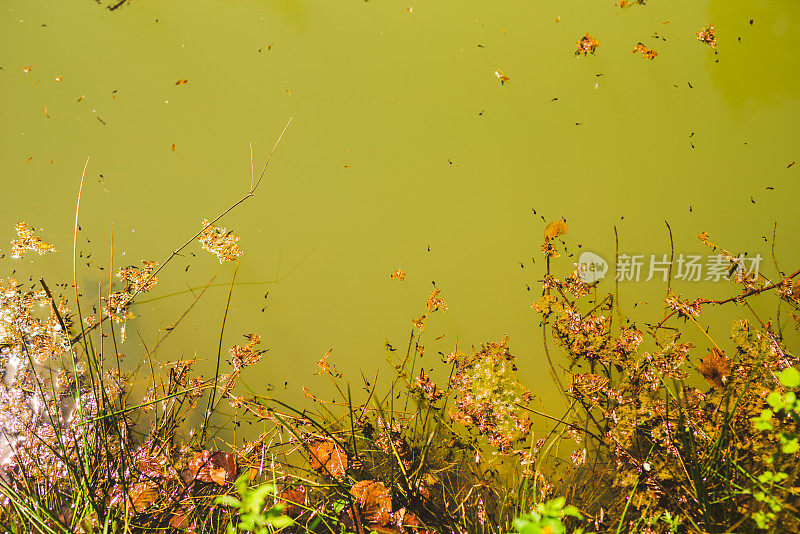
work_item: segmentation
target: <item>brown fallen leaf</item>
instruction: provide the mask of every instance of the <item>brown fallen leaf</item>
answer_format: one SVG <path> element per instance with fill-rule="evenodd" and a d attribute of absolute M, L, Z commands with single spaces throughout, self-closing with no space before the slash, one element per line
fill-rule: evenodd
<path fill-rule="evenodd" d="M 361 512 L 363 520 L 370 525 L 377 526 L 385 526 L 392 520 L 392 508 L 391 495 L 389 491 L 382 482 L 366 480 L 357 482 L 351 489 L 351 494 L 356 501 Z"/>
<path fill-rule="evenodd" d="M 307 506 L 308 500 L 306 489 L 304 486 L 296 486 L 298 487 L 284 488 L 278 495 L 278 501 L 285 504 L 285 507 L 283 513 L 293 519 L 298 517 L 304 510 L 303 506 Z"/>
<path fill-rule="evenodd" d="M 323 472 L 327 472 L 335 478 L 341 480 L 348 466 L 348 460 L 345 451 L 334 442 L 326 440 L 319 440 L 308 445 L 310 453 L 309 462 L 311 468 Z"/>
<path fill-rule="evenodd" d="M 130 498 L 134 509 L 138 512 L 142 512 L 148 508 L 158 497 L 157 486 L 152 482 L 147 481 L 134 484 L 129 493 Z"/>
<path fill-rule="evenodd" d="M 720 388 L 724 386 L 727 382 L 731 372 L 731 366 L 730 362 L 724 354 L 716 348 L 713 348 L 701 361 L 698 367 L 700 372 L 713 387 Z"/>
<path fill-rule="evenodd" d="M 232 483 L 236 480 L 237 464 L 235 456 L 230 453 L 220 452 L 212 453 L 206 450 L 195 452 L 193 459 L 189 463 L 187 471 L 188 477 L 184 476 L 184 481 L 188 478 L 190 480 L 195 479 L 208 483 L 213 482 L 221 486 L 228 482 Z"/>

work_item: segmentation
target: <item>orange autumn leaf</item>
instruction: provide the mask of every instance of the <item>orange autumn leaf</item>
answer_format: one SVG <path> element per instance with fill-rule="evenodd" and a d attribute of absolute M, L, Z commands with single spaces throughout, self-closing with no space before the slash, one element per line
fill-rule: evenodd
<path fill-rule="evenodd" d="M 348 461 L 347 456 L 343 449 L 334 442 L 326 440 L 321 440 L 309 444 L 308 448 L 310 452 L 309 459 L 310 467 L 321 472 L 327 472 L 335 478 L 341 480 L 348 466 Z"/>
<path fill-rule="evenodd" d="M 180 85 L 184 85 L 188 83 L 188 80 L 186 79 L 180 79 L 176 81 L 174 85 L 178 86 Z"/>
<path fill-rule="evenodd" d="M 129 493 L 130 498 L 134 509 L 138 512 L 142 512 L 148 508 L 158 497 L 157 487 L 153 482 L 147 481 L 134 484 Z"/>
<path fill-rule="evenodd" d="M 283 513 L 292 518 L 298 517 L 303 511 L 303 507 L 308 506 L 308 499 L 306 489 L 304 486 L 297 486 L 299 487 L 285 488 L 278 494 L 278 502 L 283 503 L 285 506 Z"/>
<path fill-rule="evenodd" d="M 226 482 L 234 482 L 236 478 L 237 468 L 237 463 L 234 455 L 230 453 L 220 452 L 212 453 L 206 450 L 195 452 L 193 459 L 189 463 L 188 469 L 190 477 L 208 483 L 213 482 L 221 486 L 225 485 Z"/>
<path fill-rule="evenodd" d="M 547 244 L 551 240 L 567 233 L 568 229 L 566 222 L 562 220 L 556 220 L 549 223 L 545 229 L 544 234 L 544 243 Z"/>
<path fill-rule="evenodd" d="M 727 382 L 731 372 L 731 365 L 729 360 L 722 352 L 714 347 L 701 361 L 698 367 L 700 372 L 713 387 L 718 388 L 723 387 Z"/>
<path fill-rule="evenodd" d="M 375 526 L 387 526 L 392 519 L 392 507 L 391 494 L 381 481 L 364 480 L 356 483 L 351 489 L 351 494 L 356 501 L 361 512 L 362 517 L 367 524 Z"/>

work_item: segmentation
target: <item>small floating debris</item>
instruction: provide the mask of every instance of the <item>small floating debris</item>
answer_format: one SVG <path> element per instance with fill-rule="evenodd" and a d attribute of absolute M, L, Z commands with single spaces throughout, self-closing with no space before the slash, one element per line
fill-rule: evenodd
<path fill-rule="evenodd" d="M 717 42 L 716 37 L 716 33 L 713 23 L 697 32 L 697 38 L 704 43 L 708 44 L 716 51 Z"/>
<path fill-rule="evenodd" d="M 218 257 L 220 262 L 237 260 L 243 253 L 237 244 L 239 237 L 224 227 L 219 227 L 212 224 L 207 220 L 203 220 L 204 230 L 198 235 L 198 240 L 201 242 L 202 248 L 210 252 Z"/>
<path fill-rule="evenodd" d="M 494 73 L 496 77 L 500 80 L 501 84 L 502 85 L 503 85 L 511 79 L 500 70 L 499 69 L 494 72 Z"/>
<path fill-rule="evenodd" d="M 659 55 L 655 50 L 647 48 L 643 43 L 639 42 L 632 51 L 632 53 L 641 53 L 644 58 L 652 60 Z"/>
<path fill-rule="evenodd" d="M 596 39 L 587 33 L 578 42 L 578 46 L 575 54 L 579 56 L 581 53 L 585 56 L 589 53 L 594 54 L 597 48 L 601 43 Z"/>
<path fill-rule="evenodd" d="M 44 241 L 33 233 L 35 229 L 29 227 L 26 222 L 20 221 L 15 227 L 18 238 L 11 241 L 12 247 L 10 257 L 16 259 L 21 258 L 24 251 L 33 251 L 41 255 L 50 252 L 56 252 L 56 248 L 52 245 Z"/>

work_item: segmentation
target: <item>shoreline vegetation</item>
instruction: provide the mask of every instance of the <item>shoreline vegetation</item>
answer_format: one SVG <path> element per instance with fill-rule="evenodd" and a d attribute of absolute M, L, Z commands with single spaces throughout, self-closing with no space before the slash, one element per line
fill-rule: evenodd
<path fill-rule="evenodd" d="M 617 290 L 603 294 L 602 282 L 587 284 L 556 251 L 567 233 L 566 221 L 554 221 L 545 230 L 541 251 L 546 260 L 540 295 L 532 305 L 542 328 L 546 361 L 567 405 L 565 414 L 548 414 L 531 407 L 532 393 L 519 381 L 509 338 L 441 356 L 437 375 L 419 367 L 429 320 L 448 311 L 441 289 L 435 289 L 411 323 L 407 346 L 398 349 L 386 342 L 386 358 L 394 373 L 388 385 L 363 377 L 356 397 L 350 379 L 337 372 L 330 351 L 318 360 L 316 374 L 328 376 L 337 397 L 329 402 L 304 389 L 316 410 L 300 410 L 239 382 L 242 371 L 267 357 L 258 333 L 246 333 L 241 344 L 224 348 L 222 331 L 236 327 L 222 321 L 214 377 L 193 373 L 193 360 L 142 363 L 139 373 L 147 372 L 144 395 L 121 363 L 119 351 L 136 297 L 155 288 L 160 270 L 194 241 L 223 261 L 239 262 L 238 236 L 215 223 L 256 193 L 270 158 L 259 176 L 252 174 L 249 192 L 161 261 L 113 269 L 100 318 L 83 315 L 74 271 L 75 301 L 56 300 L 44 279 L 30 291 L 6 277 L 0 298 L 0 357 L 4 372 L 0 405 L 0 528 L 13 533 L 165 532 L 496 533 L 632 532 L 651 533 L 721 532 L 795 532 L 800 530 L 798 440 L 800 372 L 784 333 L 800 329 L 800 271 L 770 279 L 739 270 L 740 256 L 717 247 L 704 232 L 700 241 L 730 261 L 731 296 L 723 300 L 683 299 L 667 288 L 664 313 L 639 327 L 619 307 Z M 258 437 L 237 446 L 217 439 L 215 413 L 224 405 L 265 429 Z M 19 223 L 12 256 L 56 252 L 29 225 Z M 740 313 L 727 334 L 707 330 L 706 317 L 733 305 Z M 774 317 L 758 316 L 749 302 L 769 298 L 777 311 Z M 550 421 L 551 430 L 537 435 L 531 428 L 534 419 Z M 701 349 L 686 340 L 700 335 L 711 349 Z M 390 278 L 401 284 L 406 274 L 399 269 Z M 555 265 L 570 274 L 556 277 Z"/>

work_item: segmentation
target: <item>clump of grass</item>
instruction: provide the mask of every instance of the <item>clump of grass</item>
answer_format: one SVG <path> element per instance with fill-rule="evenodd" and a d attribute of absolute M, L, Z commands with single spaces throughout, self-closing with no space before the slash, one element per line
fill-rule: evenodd
<path fill-rule="evenodd" d="M 547 360 L 569 406 L 560 418 L 531 408 L 533 395 L 519 380 L 509 338 L 440 355 L 438 368 L 422 367 L 426 337 L 448 307 L 440 289 L 433 290 L 412 322 L 405 352 L 386 342 L 386 358 L 393 374 L 384 386 L 363 377 L 363 392 L 355 399 L 349 381 L 335 370 L 330 350 L 317 361 L 317 373 L 328 376 L 338 397 L 330 402 L 305 391 L 314 409 L 302 410 L 240 383 L 242 372 L 265 357 L 259 334 L 250 333 L 224 353 L 222 320 L 214 378 L 195 375 L 193 359 L 158 363 L 148 357 L 143 399 L 121 363 L 118 348 L 137 296 L 156 288 L 158 272 L 195 239 L 223 260 L 241 256 L 234 234 L 213 224 L 253 194 L 260 183 L 253 176 L 249 192 L 161 262 L 117 269 L 117 281 L 97 296 L 105 305 L 99 318 L 82 317 L 78 289 L 73 304 L 55 300 L 46 283 L 28 291 L 11 279 L 0 281 L 0 361 L 5 372 L 0 390 L 0 426 L 5 453 L 0 464 L 0 524 L 7 532 L 253 532 L 406 533 L 607 532 L 719 532 L 796 529 L 800 523 L 798 504 L 798 387 L 797 361 L 775 320 L 757 316 L 749 300 L 772 298 L 796 312 L 800 305 L 800 270 L 775 282 L 744 275 L 735 279 L 741 292 L 727 300 L 684 299 L 667 290 L 664 315 L 642 329 L 622 315 L 616 291 L 601 295 L 597 284 L 583 283 L 577 270 L 559 278 L 551 270 L 559 256 L 556 245 L 568 230 L 563 220 L 547 226 L 542 252 L 546 258 L 541 297 L 532 305 L 541 316 Z M 262 434 L 237 446 L 214 438 L 218 407 L 228 403 L 240 419 L 261 424 Z M 742 304 L 753 317 L 735 321 L 726 341 L 703 326 L 708 309 L 734 303 Z M 559 370 L 549 351 L 550 339 L 566 356 L 568 368 Z M 533 432 L 532 416 L 553 423 L 543 435 Z M 722 250 L 735 274 L 740 257 Z M 565 438 L 572 438 L 575 451 L 558 451 Z M 702 351 L 688 340 L 693 334 L 707 345 Z M 715 248 L 705 233 L 700 240 Z"/>
<path fill-rule="evenodd" d="M 796 310 L 800 301 L 791 291 L 797 272 L 777 283 L 748 276 L 731 278 L 742 287 L 738 296 L 723 300 L 683 300 L 668 291 L 665 316 L 642 330 L 628 321 L 615 327 L 612 323 L 615 294 L 599 296 L 574 273 L 563 278 L 545 276 L 546 292 L 534 306 L 541 315 L 544 327 L 570 359 L 568 395 L 574 402 L 573 419 L 580 425 L 590 451 L 590 461 L 566 477 L 563 489 L 574 503 L 587 512 L 597 530 L 620 532 L 712 532 L 751 531 L 764 526 L 755 519 L 763 504 L 752 493 L 753 481 L 779 466 L 767 464 L 784 462 L 788 481 L 774 492 L 782 504 L 772 525 L 800 525 L 796 490 L 789 490 L 798 475 L 796 455 L 771 461 L 774 441 L 757 430 L 750 421 L 763 410 L 769 393 L 780 386 L 776 376 L 779 371 L 797 365 L 797 357 L 790 353 L 775 321 L 761 319 L 749 304 L 749 299 L 774 297 Z M 745 319 L 735 320 L 728 343 L 716 338 L 700 323 L 706 308 L 737 302 L 751 312 L 756 325 Z M 685 338 L 693 334 L 699 335 L 711 346 L 704 354 Z M 723 250 L 732 274 L 738 270 L 740 258 Z M 706 233 L 699 237 L 714 249 Z M 705 380 L 708 389 L 700 389 L 698 379 Z"/>

